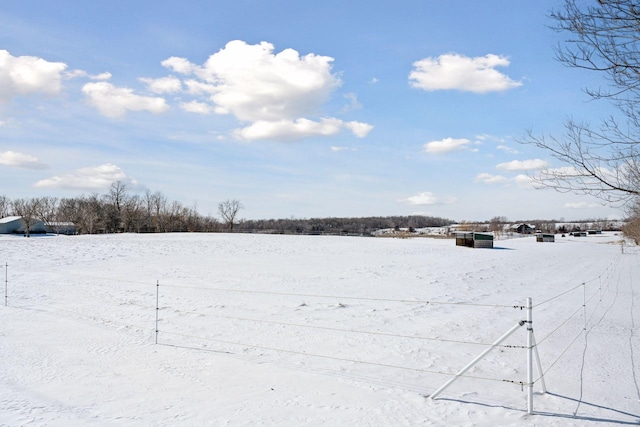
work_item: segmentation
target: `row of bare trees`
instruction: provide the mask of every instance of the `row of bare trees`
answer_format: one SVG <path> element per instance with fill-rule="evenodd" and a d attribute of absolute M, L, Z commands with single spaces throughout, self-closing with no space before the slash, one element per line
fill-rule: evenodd
<path fill-rule="evenodd" d="M 237 200 L 226 200 L 218 204 L 218 218 L 199 215 L 195 208 L 188 208 L 177 202 L 171 202 L 161 193 L 147 190 L 143 195 L 130 194 L 125 185 L 115 181 L 104 195 L 93 194 L 70 198 L 42 197 L 11 200 L 4 196 L 0 196 L 0 218 L 13 215 L 22 217 L 27 231 L 38 221 L 42 221 L 47 229 L 56 232 L 64 232 L 72 223 L 75 234 L 88 234 L 130 232 L 136 233 L 147 232 L 218 232 L 223 231 L 298 234 L 328 234 L 369 235 L 374 231 L 385 228 L 417 228 L 449 225 L 453 222 L 448 219 L 424 216 L 404 216 L 353 218 L 273 219 L 263 220 L 246 220 L 237 218 L 244 206 Z"/>
<path fill-rule="evenodd" d="M 449 219 L 428 216 L 417 215 L 413 216 L 402 216 L 343 218 L 332 217 L 328 218 L 315 218 L 307 219 L 303 218 L 275 219 L 247 220 L 241 221 L 236 225 L 235 230 L 243 232 L 251 232 L 255 231 L 286 234 L 331 235 L 348 235 L 369 236 L 375 231 L 382 229 L 398 229 L 405 228 L 410 230 L 418 228 L 448 226 L 454 222 Z"/>
<path fill-rule="evenodd" d="M 83 234 L 130 232 L 154 232 L 219 231 L 232 228 L 237 212 L 232 216 L 231 221 L 220 212 L 225 223 L 220 223 L 216 218 L 200 215 L 195 208 L 189 208 L 176 201 L 169 201 L 163 193 L 147 190 L 143 195 L 129 194 L 124 183 L 114 182 L 104 195 L 93 194 L 70 198 L 59 198 L 46 196 L 34 198 L 22 198 L 11 200 L 4 196 L 0 196 L 0 217 L 14 215 L 22 217 L 27 234 L 36 221 L 42 221 L 48 230 L 58 231 L 72 223 L 76 233 Z"/>

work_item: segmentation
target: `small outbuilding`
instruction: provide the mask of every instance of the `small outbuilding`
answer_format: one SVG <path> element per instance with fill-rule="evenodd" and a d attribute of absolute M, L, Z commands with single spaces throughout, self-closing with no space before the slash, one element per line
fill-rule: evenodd
<path fill-rule="evenodd" d="M 541 233 L 537 233 L 536 236 L 536 241 L 539 242 L 554 242 L 555 240 L 555 235 L 553 234 Z"/>
<path fill-rule="evenodd" d="M 456 232 L 456 246 L 463 246 L 475 248 L 493 248 L 493 234 L 488 233 L 472 232 Z"/>

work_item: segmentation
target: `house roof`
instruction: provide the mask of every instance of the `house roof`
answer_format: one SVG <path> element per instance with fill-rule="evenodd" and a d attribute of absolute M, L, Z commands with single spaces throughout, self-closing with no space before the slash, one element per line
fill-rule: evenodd
<path fill-rule="evenodd" d="M 9 223 L 14 221 L 19 220 L 23 217 L 19 216 L 7 216 L 9 217 L 2 218 L 0 219 L 0 223 Z"/>

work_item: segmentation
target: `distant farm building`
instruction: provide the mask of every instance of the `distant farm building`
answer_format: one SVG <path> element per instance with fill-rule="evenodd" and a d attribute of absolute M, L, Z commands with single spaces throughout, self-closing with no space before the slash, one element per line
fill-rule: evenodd
<path fill-rule="evenodd" d="M 463 246 L 475 248 L 493 248 L 493 235 L 488 233 L 470 232 L 456 232 L 456 246 Z"/>
<path fill-rule="evenodd" d="M 512 230 L 520 234 L 530 234 L 534 233 L 536 229 L 535 225 L 521 223 L 523 224 L 515 224 L 512 226 Z"/>
<path fill-rule="evenodd" d="M 554 242 L 555 240 L 555 235 L 553 234 L 541 233 L 537 233 L 536 236 L 536 241 L 539 242 Z"/>
<path fill-rule="evenodd" d="M 22 217 L 18 216 L 11 216 L 0 219 L 0 234 L 24 234 L 26 231 L 26 225 Z M 44 233 L 46 232 L 44 224 L 42 221 L 37 220 L 32 223 L 30 229 L 30 233 Z"/>
<path fill-rule="evenodd" d="M 68 222 L 54 222 L 49 225 L 45 225 L 43 221 L 39 220 L 34 220 L 31 225 L 29 230 L 30 234 L 43 234 L 47 233 L 66 234 L 76 234 L 76 229 L 75 224 Z M 11 216 L 0 219 L 0 234 L 26 234 L 26 225 L 24 220 L 19 216 Z"/>

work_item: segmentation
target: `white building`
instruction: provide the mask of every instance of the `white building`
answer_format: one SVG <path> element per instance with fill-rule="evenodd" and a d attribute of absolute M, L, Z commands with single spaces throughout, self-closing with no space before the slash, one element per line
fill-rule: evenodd
<path fill-rule="evenodd" d="M 21 216 L 11 216 L 0 219 L 0 234 L 21 234 L 25 233 L 25 223 Z M 30 228 L 30 233 L 45 233 L 46 231 L 45 227 L 43 222 L 39 220 L 35 220 Z"/>

